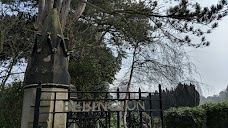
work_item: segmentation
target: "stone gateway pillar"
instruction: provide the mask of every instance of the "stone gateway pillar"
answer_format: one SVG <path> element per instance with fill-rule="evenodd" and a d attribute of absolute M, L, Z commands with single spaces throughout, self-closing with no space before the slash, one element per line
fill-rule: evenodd
<path fill-rule="evenodd" d="M 21 128 L 33 128 L 33 123 L 35 103 L 36 89 L 39 81 L 40 83 L 41 81 L 42 91 L 68 91 L 70 84 L 70 76 L 68 72 L 68 51 L 67 53 L 68 40 L 64 38 L 62 32 L 58 14 L 57 9 L 53 8 L 49 13 L 45 21 L 44 30 L 36 35 L 36 37 L 32 51 L 29 59 L 28 64 L 25 75 L 25 81 L 24 79 L 25 86 L 23 104 L 22 117 L 21 124 Z M 54 128 L 66 128 L 66 114 L 55 114 L 54 118 L 52 114 L 40 114 L 39 119 L 39 125 L 44 128 L 51 128 L 54 124 Z M 53 112 L 53 101 L 44 101 L 46 102 L 41 102 L 40 107 L 40 112 Z M 42 93 L 41 99 L 53 99 L 55 93 Z M 57 97 L 63 99 L 68 99 L 68 93 L 57 93 Z M 64 106 L 63 107 L 63 103 L 57 102 L 55 110 L 58 111 L 62 111 Z M 56 120 L 52 123 L 53 118 Z"/>

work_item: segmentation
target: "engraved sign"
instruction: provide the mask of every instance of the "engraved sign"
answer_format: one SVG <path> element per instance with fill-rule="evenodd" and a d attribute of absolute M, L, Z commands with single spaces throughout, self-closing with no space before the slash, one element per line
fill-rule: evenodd
<path fill-rule="evenodd" d="M 67 112 L 71 111 L 72 112 L 87 112 L 94 111 L 92 112 L 101 111 L 124 111 L 124 101 L 117 101 L 119 100 L 112 101 L 74 101 L 70 100 L 68 101 L 64 101 L 63 104 L 64 105 L 63 109 L 64 109 L 63 111 Z M 127 102 L 126 107 L 127 111 L 140 110 L 145 110 L 145 105 L 143 101 L 133 101 L 135 100 L 131 101 L 131 105 L 130 106 Z"/>

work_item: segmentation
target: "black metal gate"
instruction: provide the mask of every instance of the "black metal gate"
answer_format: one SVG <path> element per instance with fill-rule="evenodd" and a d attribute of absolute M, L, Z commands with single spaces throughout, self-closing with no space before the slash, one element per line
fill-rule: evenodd
<path fill-rule="evenodd" d="M 139 89 L 138 91 L 134 92 L 120 92 L 118 88 L 117 91 L 109 92 L 89 92 L 67 91 L 45 91 L 39 86 L 37 87 L 36 94 L 35 110 L 33 128 L 40 128 L 39 117 L 42 114 L 52 114 L 52 128 L 55 128 L 54 123 L 56 114 L 66 114 L 67 121 L 65 128 L 123 128 L 123 120 L 126 115 L 126 121 L 128 128 L 146 128 L 163 127 L 163 115 L 162 104 L 161 85 L 159 85 L 159 91 L 154 93 L 148 92 L 143 92 Z M 45 101 L 51 101 L 53 105 L 53 111 L 45 112 L 40 112 L 40 104 Z M 67 111 L 56 111 L 56 101 L 61 101 L 68 104 L 66 105 Z M 45 93 L 50 93 L 54 95 L 52 99 L 44 99 L 40 96 Z M 62 99 L 57 97 L 58 93 L 68 93 L 68 98 Z"/>

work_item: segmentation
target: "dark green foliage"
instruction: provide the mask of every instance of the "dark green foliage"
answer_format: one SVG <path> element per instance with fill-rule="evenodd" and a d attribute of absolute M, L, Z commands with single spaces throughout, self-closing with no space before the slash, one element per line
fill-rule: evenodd
<path fill-rule="evenodd" d="M 191 107 L 182 107 L 180 108 L 172 108 L 165 111 L 165 122 L 166 128 L 206 128 L 206 117 L 205 110 L 199 107 L 189 108 Z"/>
<path fill-rule="evenodd" d="M 11 58 L 18 58 L 16 59 L 27 58 L 29 55 L 30 49 L 32 48 L 33 36 L 33 30 L 32 18 L 34 17 L 29 14 L 21 13 L 17 14 L 19 15 L 8 16 L 10 15 L 3 16 L 5 17 L 0 16 L 0 22 L 5 25 L 0 25 L 0 30 L 1 28 L 0 35 L 0 44 L 2 45 L 2 49 L 0 51 L 0 61 L 5 61 L 10 59 Z"/>
<path fill-rule="evenodd" d="M 191 85 L 183 84 L 179 83 L 177 87 L 176 88 L 173 93 L 174 93 L 174 98 L 175 96 L 176 101 L 175 101 L 177 106 L 190 106 L 188 107 L 198 106 L 199 104 L 199 94 L 197 90 L 196 90 L 194 85 L 190 84 Z"/>
<path fill-rule="evenodd" d="M 220 92 L 219 95 L 220 96 L 222 101 L 228 101 L 228 85 L 225 90 Z"/>
<path fill-rule="evenodd" d="M 107 91 L 109 87 L 109 86 L 113 81 L 115 77 L 116 72 L 119 71 L 121 63 L 121 59 L 119 59 L 118 55 L 116 58 L 113 54 L 113 53 L 112 49 L 108 48 L 104 42 L 103 39 L 102 34 L 96 26 L 91 25 L 87 25 L 81 22 L 72 25 L 73 29 L 67 29 L 67 32 L 69 36 L 71 44 L 70 50 L 72 51 L 70 61 L 69 68 L 69 72 L 71 76 L 71 83 L 77 87 L 75 88 L 79 91 Z"/>
<path fill-rule="evenodd" d="M 119 64 L 117 58 L 114 57 L 109 49 L 102 47 L 96 47 L 87 51 L 88 56 L 79 56 L 76 61 L 71 61 L 69 66 L 69 70 L 71 77 L 72 81 L 71 83 L 77 87 L 75 88 L 79 91 L 108 91 L 109 86 L 108 86 L 114 79 L 115 74 L 119 69 Z"/>
<path fill-rule="evenodd" d="M 141 126 L 140 121 L 140 113 L 138 112 L 131 112 L 131 128 L 139 128 Z M 143 112 L 142 115 L 142 128 L 151 128 L 151 117 L 147 114 Z"/>
<path fill-rule="evenodd" d="M 23 86 L 22 82 L 16 82 L 9 85 L 4 89 L 6 90 L 1 90 L 0 93 L 0 128 L 20 128 L 21 121 L 21 117 L 23 98 L 23 93 L 22 86 Z"/>
<path fill-rule="evenodd" d="M 205 109 L 207 118 L 207 124 L 206 122 L 207 128 L 227 128 L 228 126 L 228 104 L 227 102 L 223 102 L 221 103 L 209 103 L 202 105 L 202 108 Z"/>
<path fill-rule="evenodd" d="M 176 108 L 172 108 L 165 111 L 165 120 L 166 128 L 227 128 L 228 126 L 228 104 L 227 102 L 224 102 L 220 103 L 209 103 L 199 106 L 201 107 L 197 107 L 189 108 L 191 107 Z"/>
<path fill-rule="evenodd" d="M 183 107 L 187 106 L 189 107 L 198 106 L 199 104 L 199 94 L 197 90 L 196 90 L 194 85 L 190 84 L 191 85 L 183 84 L 179 83 L 177 87 L 175 89 L 170 91 L 170 90 L 163 91 L 162 95 L 163 101 L 163 107 L 165 110 L 171 107 Z"/>
<path fill-rule="evenodd" d="M 191 85 L 183 84 L 179 83 L 177 87 L 173 90 L 167 90 L 167 89 L 162 91 L 162 98 L 163 110 L 166 110 L 172 107 L 189 107 L 198 106 L 199 104 L 199 94 L 197 90 L 196 90 L 194 85 L 190 84 Z M 152 99 L 152 108 L 155 109 L 159 109 L 160 107 L 159 102 L 155 100 L 158 100 L 160 95 L 156 94 L 157 92 L 151 97 Z M 146 108 L 149 109 L 149 101 L 147 100 L 146 99 L 145 104 Z M 160 113 L 158 112 L 154 112 L 153 115 L 156 116 L 160 116 Z M 147 98 L 148 99 L 149 99 L 148 95 Z"/>

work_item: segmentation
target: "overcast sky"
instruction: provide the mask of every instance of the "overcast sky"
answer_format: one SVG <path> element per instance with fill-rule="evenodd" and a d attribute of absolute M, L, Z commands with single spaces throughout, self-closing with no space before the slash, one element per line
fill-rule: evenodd
<path fill-rule="evenodd" d="M 192 60 L 196 65 L 200 73 L 202 78 L 202 82 L 209 84 L 202 87 L 203 93 L 205 96 L 217 94 L 221 91 L 225 89 L 228 84 L 228 16 L 227 16 L 219 22 L 219 27 L 206 37 L 212 43 L 209 47 L 197 49 L 191 49 L 190 55 Z M 219 1 L 217 0 L 200 0 L 203 5 L 207 5 L 207 6 L 215 3 Z"/>
<path fill-rule="evenodd" d="M 225 89 L 228 84 L 228 17 L 226 17 L 220 22 L 219 27 L 206 37 L 212 43 L 209 47 L 197 49 L 192 49 L 190 53 L 191 58 L 196 65 L 200 73 L 202 78 L 202 82 L 206 83 L 205 87 L 203 87 L 204 95 L 212 95 L 217 94 L 221 91 Z"/>

